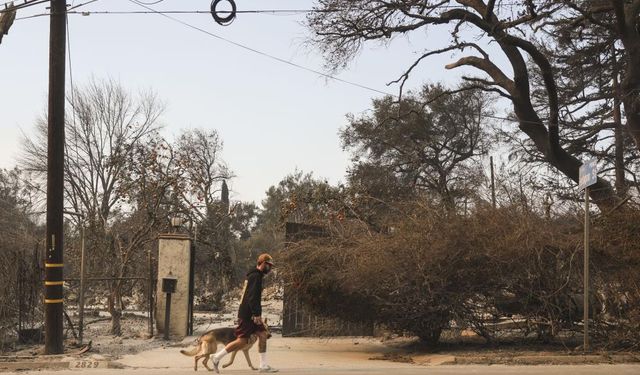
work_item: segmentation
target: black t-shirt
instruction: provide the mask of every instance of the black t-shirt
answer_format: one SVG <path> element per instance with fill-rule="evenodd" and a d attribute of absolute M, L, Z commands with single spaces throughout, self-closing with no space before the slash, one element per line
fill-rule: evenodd
<path fill-rule="evenodd" d="M 261 303 L 261 298 L 263 285 L 262 283 L 264 275 L 261 271 L 255 268 L 247 273 L 240 306 L 238 313 L 238 317 L 243 320 L 250 319 L 254 316 L 261 316 L 262 312 Z"/>

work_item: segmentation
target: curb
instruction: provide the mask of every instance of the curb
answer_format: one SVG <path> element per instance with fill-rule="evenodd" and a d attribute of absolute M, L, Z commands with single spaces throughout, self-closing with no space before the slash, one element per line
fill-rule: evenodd
<path fill-rule="evenodd" d="M 36 361 L 38 362 L 30 361 L 24 361 L 20 362 L 0 362 L 0 372 L 9 372 L 31 370 L 38 370 L 51 369 L 60 370 L 64 369 L 77 370 L 80 372 L 87 369 L 86 367 L 82 368 L 76 368 L 72 365 L 77 361 L 52 361 L 48 362 Z M 122 364 L 110 361 L 90 361 L 95 363 L 100 362 L 99 368 L 106 369 L 114 369 L 123 368 Z"/>
<path fill-rule="evenodd" d="M 489 365 L 494 364 L 517 365 L 572 365 L 595 364 L 609 364 L 640 363 L 640 357 L 626 354 L 619 354 L 615 355 L 534 355 L 512 356 L 501 357 L 497 356 L 481 356 L 455 357 L 454 363 L 462 365 L 479 364 L 484 364 Z"/>
<path fill-rule="evenodd" d="M 53 369 L 69 369 L 69 362 L 4 362 L 0 364 L 0 372 L 2 372 L 28 370 Z"/>

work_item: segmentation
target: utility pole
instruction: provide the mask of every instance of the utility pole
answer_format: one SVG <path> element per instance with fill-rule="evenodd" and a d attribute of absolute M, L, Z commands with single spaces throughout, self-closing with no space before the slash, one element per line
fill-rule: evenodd
<path fill-rule="evenodd" d="M 45 314 L 45 354 L 63 354 L 63 221 L 64 191 L 64 141 L 65 79 L 66 36 L 66 0 L 51 0 L 49 68 L 48 129 L 47 201 L 46 239 L 45 280 L 44 306 Z"/>

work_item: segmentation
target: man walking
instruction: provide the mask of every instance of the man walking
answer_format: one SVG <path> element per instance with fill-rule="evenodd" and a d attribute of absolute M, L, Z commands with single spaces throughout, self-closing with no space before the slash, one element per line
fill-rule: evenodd
<path fill-rule="evenodd" d="M 237 338 L 213 356 L 213 364 L 215 372 L 219 373 L 219 363 L 224 356 L 246 345 L 250 336 L 255 333 L 258 337 L 259 343 L 260 365 L 259 372 L 268 373 L 278 372 L 278 370 L 273 368 L 268 365 L 267 360 L 266 346 L 267 342 L 267 334 L 262 317 L 262 312 L 261 301 L 263 285 L 263 277 L 269 273 L 274 266 L 273 259 L 269 254 L 263 253 L 257 258 L 257 266 L 247 273 L 238 314 L 238 326 L 235 333 Z"/>

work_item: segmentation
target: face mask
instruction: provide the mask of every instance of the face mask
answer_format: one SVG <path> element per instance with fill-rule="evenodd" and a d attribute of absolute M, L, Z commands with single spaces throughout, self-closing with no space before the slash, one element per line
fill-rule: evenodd
<path fill-rule="evenodd" d="M 271 266 L 267 264 L 266 264 L 264 268 L 263 267 L 263 272 L 265 275 L 270 273 L 271 271 Z"/>

